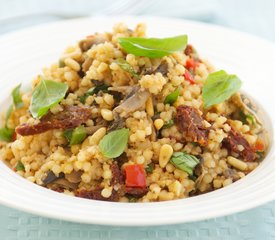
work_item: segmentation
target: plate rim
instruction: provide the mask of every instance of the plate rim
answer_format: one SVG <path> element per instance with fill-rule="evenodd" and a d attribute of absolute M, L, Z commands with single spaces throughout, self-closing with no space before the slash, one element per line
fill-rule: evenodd
<path fill-rule="evenodd" d="M 275 199 L 275 192 L 274 194 L 262 199 L 257 202 L 251 203 L 244 206 L 240 206 L 233 208 L 236 210 L 227 209 L 222 212 L 218 213 L 216 212 L 211 215 L 210 214 L 204 217 L 199 216 L 193 217 L 191 221 L 181 221 L 180 219 L 176 219 L 167 221 L 164 219 L 157 219 L 158 221 L 151 223 L 146 222 L 145 225 L 141 217 L 138 221 L 132 222 L 126 220 L 118 222 L 117 223 L 117 219 L 103 220 L 95 219 L 81 219 L 81 217 L 76 218 L 71 216 L 64 215 L 61 217 L 56 215 L 52 213 L 47 213 L 46 211 L 42 211 L 38 209 L 34 210 L 31 206 L 23 206 L 16 202 L 7 202 L 3 197 L 0 189 L 0 203 L 9 207 L 15 208 L 23 211 L 42 216 L 47 217 L 65 220 L 73 222 L 90 223 L 100 225 L 125 226 L 152 226 L 166 224 L 172 224 L 202 220 L 215 217 L 220 217 L 226 215 L 235 213 L 240 211 L 244 211 L 268 202 Z M 260 41 L 270 45 L 275 50 L 275 45 L 268 40 L 252 35 L 217 25 L 181 19 L 177 18 L 173 18 L 145 16 L 135 17 L 131 16 L 111 17 L 100 17 L 96 16 L 96 17 L 81 18 L 77 19 L 60 21 L 56 22 L 43 24 L 28 28 L 17 31 L 10 32 L 6 34 L 0 35 L 0 41 L 7 38 L 11 38 L 18 35 L 34 31 L 37 29 L 46 28 L 51 28 L 52 26 L 56 26 L 66 24 L 70 24 L 70 22 L 94 21 L 96 19 L 114 19 L 129 18 L 136 21 L 151 21 L 152 18 L 155 21 L 171 21 L 184 22 L 188 24 L 200 25 L 201 26 L 214 28 L 233 33 L 244 36 L 248 38 L 253 38 L 257 41 Z M 135 203 L 137 207 L 150 205 L 154 204 L 155 206 L 157 203 Z M 270 158 L 274 158 L 274 144 L 273 144 L 270 155 L 273 154 Z M 237 182 L 232 185 L 234 185 L 242 183 L 246 179 L 242 179 Z M 35 187 L 42 188 L 29 182 L 25 179 L 23 179 L 26 183 L 34 185 Z M 119 205 L 123 206 L 124 203 L 110 203 L 113 205 Z M 92 201 L 84 199 L 78 199 L 79 202 Z M 218 191 L 224 191 L 224 189 L 221 189 L 207 194 L 212 194 Z M 172 201 L 169 201 L 170 203 L 175 202 L 184 201 L 182 200 L 176 200 Z M 159 206 L 168 205 L 164 203 L 158 203 Z M 100 205 L 105 205 L 100 201 L 95 201 L 100 203 Z M 52 194 L 61 195 L 52 191 Z M 65 200 L 69 196 L 63 196 Z M 274 120 L 272 119 L 272 123 L 274 124 Z M 1 165 L 4 164 L 1 160 Z M 49 190 L 43 189 L 48 192 Z M 233 187 L 230 186 L 226 188 Z M 196 197 L 199 198 L 200 196 Z"/>

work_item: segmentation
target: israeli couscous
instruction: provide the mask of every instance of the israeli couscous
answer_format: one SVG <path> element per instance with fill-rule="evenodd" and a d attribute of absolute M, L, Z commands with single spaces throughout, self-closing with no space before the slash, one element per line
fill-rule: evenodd
<path fill-rule="evenodd" d="M 133 31 L 124 24 L 116 24 L 112 33 L 97 33 L 82 40 L 76 45 L 67 48 L 58 62 L 47 68 L 34 79 L 31 92 L 22 93 L 19 85 L 11 92 L 13 102 L 5 117 L 3 126 L 0 130 L 0 156 L 15 172 L 30 181 L 47 188 L 70 195 L 96 200 L 130 202 L 149 202 L 179 199 L 204 193 L 224 187 L 242 178 L 258 166 L 264 155 L 268 144 L 263 135 L 264 129 L 253 104 L 246 96 L 239 92 L 241 81 L 236 75 L 229 74 L 223 70 L 217 71 L 206 61 L 201 59 L 193 46 L 189 44 L 186 34 L 170 38 L 145 38 L 145 25 L 139 23 Z"/>

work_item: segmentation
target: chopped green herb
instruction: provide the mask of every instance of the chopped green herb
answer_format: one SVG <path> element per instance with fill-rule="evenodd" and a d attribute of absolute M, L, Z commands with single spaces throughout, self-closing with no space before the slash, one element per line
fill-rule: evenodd
<path fill-rule="evenodd" d="M 123 128 L 122 129 L 116 130 L 113 131 L 104 136 L 99 143 L 99 147 L 101 152 L 105 157 L 110 158 L 115 158 L 120 156 L 124 151 L 127 145 L 128 141 L 129 133 L 129 129 Z"/>
<path fill-rule="evenodd" d="M 253 115 L 249 114 L 246 114 L 246 118 L 247 122 L 251 125 L 256 124 L 256 121 Z"/>
<path fill-rule="evenodd" d="M 70 138 L 70 146 L 82 143 L 86 137 L 87 136 L 87 132 L 84 126 L 82 125 L 78 127 L 73 130 Z"/>
<path fill-rule="evenodd" d="M 174 120 L 171 119 L 165 123 L 162 128 L 163 129 L 169 128 L 173 126 L 174 124 Z"/>
<path fill-rule="evenodd" d="M 177 99 L 180 93 L 180 91 L 181 90 L 177 89 L 168 95 L 166 97 L 164 101 L 164 104 L 168 104 L 172 105 Z"/>
<path fill-rule="evenodd" d="M 186 172 L 191 176 L 193 175 L 193 171 L 197 164 L 199 164 L 200 161 L 194 156 L 190 154 L 188 154 L 184 152 L 175 152 L 172 156 L 170 160 L 170 161 L 173 165 L 179 169 L 180 169 Z"/>
<path fill-rule="evenodd" d="M 10 142 L 12 141 L 12 138 L 14 133 L 14 129 L 11 129 L 7 127 L 4 127 L 0 129 L 0 139 L 1 141 Z"/>
<path fill-rule="evenodd" d="M 16 169 L 18 171 L 24 171 L 25 169 L 25 168 L 22 162 L 20 160 L 17 162 Z"/>
<path fill-rule="evenodd" d="M 154 164 L 153 163 L 149 163 L 151 164 L 148 164 L 145 168 L 146 173 L 152 173 L 154 168 Z"/>
<path fill-rule="evenodd" d="M 126 38 L 119 38 L 118 41 L 122 48 L 128 53 L 134 54 L 136 56 L 143 56 L 151 58 L 158 58 L 171 54 L 175 52 L 181 51 L 185 49 L 187 44 L 188 39 L 187 35 L 179 35 L 181 36 L 177 36 L 169 38 L 136 38 L 132 37 Z"/>
<path fill-rule="evenodd" d="M 125 71 L 131 74 L 137 78 L 138 79 L 140 79 L 140 77 L 134 69 L 127 61 L 122 58 L 118 59 L 115 62 Z"/>
<path fill-rule="evenodd" d="M 23 107 L 24 106 L 21 96 L 20 92 L 21 84 L 17 85 L 12 91 L 11 96 L 12 94 L 13 103 L 15 107 L 16 108 L 18 109 Z"/>
<path fill-rule="evenodd" d="M 60 102 L 65 96 L 68 89 L 68 85 L 63 83 L 53 81 L 49 80 L 41 80 L 40 82 L 35 88 L 33 92 L 31 101 L 30 110 L 31 113 L 34 118 L 39 118 L 47 114 L 48 110 L 52 107 Z"/>
<path fill-rule="evenodd" d="M 69 142 L 70 146 L 82 143 L 86 137 L 87 135 L 87 133 L 85 127 L 82 125 L 78 127 L 72 130 L 72 129 L 64 131 L 64 133 L 63 133 L 68 142 Z"/>
<path fill-rule="evenodd" d="M 235 93 L 240 89 L 241 85 L 242 84 L 240 79 L 235 75 L 231 75 L 226 73 L 223 69 L 219 71 L 215 72 L 208 75 L 205 85 L 203 87 L 202 91 L 202 95 L 204 103 L 204 107 L 207 108 L 211 106 L 222 102 L 228 99 Z"/>
<path fill-rule="evenodd" d="M 256 121 L 253 115 L 249 114 L 246 114 L 242 111 L 239 112 L 240 119 L 244 124 L 248 124 L 252 125 L 256 124 Z"/>
<path fill-rule="evenodd" d="M 68 129 L 70 130 L 65 130 L 63 133 L 64 137 L 66 138 L 69 143 L 70 143 L 72 137 L 73 129 Z"/>
<path fill-rule="evenodd" d="M 93 95 L 99 93 L 99 91 L 105 92 L 109 92 L 108 91 L 109 86 L 104 84 L 103 84 L 93 87 L 87 91 L 84 95 L 79 97 L 80 102 L 84 104 L 86 100 L 88 97 Z"/>

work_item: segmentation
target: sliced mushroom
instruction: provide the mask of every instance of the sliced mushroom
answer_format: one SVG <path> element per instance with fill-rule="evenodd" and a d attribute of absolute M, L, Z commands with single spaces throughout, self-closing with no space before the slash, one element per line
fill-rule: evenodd
<path fill-rule="evenodd" d="M 51 183 L 57 180 L 57 179 L 64 178 L 64 173 L 60 173 L 57 177 L 52 171 L 48 171 L 46 177 L 42 180 L 44 185 L 50 184 Z"/>
<path fill-rule="evenodd" d="M 121 93 L 125 96 L 129 95 L 134 89 L 136 86 L 119 86 L 115 87 L 109 87 L 108 90 L 111 91 L 117 92 Z"/>
<path fill-rule="evenodd" d="M 77 183 L 81 182 L 81 176 L 83 173 L 83 171 L 74 171 L 76 170 L 73 171 L 69 174 L 65 174 L 65 179 L 69 181 L 71 183 Z"/>
<path fill-rule="evenodd" d="M 240 179 L 240 177 L 235 169 L 233 169 L 227 168 L 229 169 L 225 169 L 223 172 L 223 174 L 226 178 L 230 178 L 234 181 L 238 181 L 236 180 Z"/>
<path fill-rule="evenodd" d="M 106 42 L 107 40 L 107 38 L 103 35 L 98 34 L 96 35 L 88 36 L 87 38 L 82 40 L 79 42 L 79 46 L 83 52 L 87 51 L 88 50 L 94 45 L 95 45 Z"/>
<path fill-rule="evenodd" d="M 120 117 L 118 113 L 114 113 L 114 120 L 113 120 L 108 128 L 108 131 L 111 131 L 123 128 L 125 125 L 125 121 L 124 119 Z"/>
<path fill-rule="evenodd" d="M 166 61 L 162 61 L 157 67 L 153 67 L 145 68 L 142 70 L 141 75 L 149 75 L 154 74 L 159 72 L 165 77 L 167 77 L 168 71 L 168 63 Z"/>
<path fill-rule="evenodd" d="M 232 98 L 232 102 L 234 103 L 239 107 L 246 113 L 253 115 L 258 124 L 262 125 L 262 121 L 259 118 L 257 114 L 258 111 L 257 108 L 254 103 L 243 94 L 241 93 L 236 93 Z"/>
<path fill-rule="evenodd" d="M 161 63 L 154 72 L 155 73 L 159 72 L 165 77 L 167 76 L 168 72 L 168 63 L 165 61 L 161 62 Z"/>
<path fill-rule="evenodd" d="M 205 168 L 203 164 L 203 159 L 202 159 L 200 164 L 195 168 L 195 175 L 198 176 L 198 177 L 195 182 L 196 189 L 197 189 L 199 185 L 200 185 L 202 181 L 204 176 L 206 175 L 208 171 Z"/>
<path fill-rule="evenodd" d="M 130 93 L 131 96 L 127 98 L 127 96 L 125 101 L 124 101 L 118 106 L 113 110 L 113 113 L 119 113 L 117 114 L 124 113 L 126 117 L 128 114 L 140 109 L 143 107 L 145 107 L 145 104 L 150 95 L 149 91 L 139 90 L 134 93 Z"/>
<path fill-rule="evenodd" d="M 48 187 L 50 188 L 54 186 L 56 186 L 66 189 L 76 190 L 78 187 L 78 183 L 72 183 L 67 180 L 68 179 L 60 178 L 62 179 L 58 179 L 51 184 L 53 185 Z"/>

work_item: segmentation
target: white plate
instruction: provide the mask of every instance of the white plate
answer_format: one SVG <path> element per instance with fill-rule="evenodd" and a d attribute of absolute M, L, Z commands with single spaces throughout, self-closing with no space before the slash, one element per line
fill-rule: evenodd
<path fill-rule="evenodd" d="M 42 67 L 56 61 L 64 48 L 85 36 L 93 33 L 111 30 L 114 23 L 124 21 L 131 27 L 140 22 L 145 22 L 148 27 L 148 36 L 164 37 L 188 33 L 189 41 L 197 48 L 201 56 L 210 60 L 218 69 L 222 68 L 231 73 L 237 74 L 244 82 L 243 89 L 255 98 L 264 108 L 270 117 L 263 113 L 272 139 L 274 137 L 272 127 L 275 117 L 274 96 L 275 76 L 274 72 L 275 60 L 275 46 L 264 40 L 241 33 L 216 26 L 187 21 L 159 18 L 147 18 L 117 17 L 115 18 L 95 18 L 66 21 L 37 27 L 9 34 L 0 38 L 0 80 L 1 84 L 0 95 L 0 107 L 1 111 L 8 107 L 7 98 L 11 88 L 20 82 L 28 83 L 40 72 Z M 114 225 L 155 225 L 188 222 L 230 214 L 251 208 L 275 199 L 275 160 L 271 158 L 272 147 L 267 157 L 259 167 L 245 178 L 225 188 L 199 196 L 186 199 L 166 202 L 133 204 L 125 203 L 114 203 L 82 199 L 68 196 L 51 191 L 31 183 L 17 175 L 2 162 L 0 164 L 0 202 L 5 205 L 29 212 L 49 217 L 79 222 Z"/>

